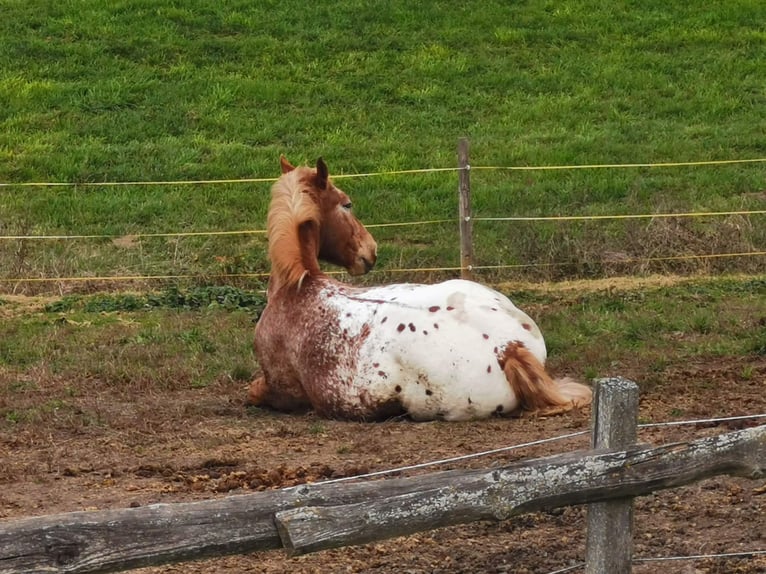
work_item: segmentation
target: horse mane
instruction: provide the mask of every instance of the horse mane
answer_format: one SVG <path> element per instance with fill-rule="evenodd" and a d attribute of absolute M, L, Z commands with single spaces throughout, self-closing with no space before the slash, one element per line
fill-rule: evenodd
<path fill-rule="evenodd" d="M 267 218 L 268 252 L 272 267 L 271 276 L 277 287 L 286 286 L 300 286 L 306 275 L 315 275 L 320 272 L 317 260 L 319 245 L 318 233 L 320 221 L 320 210 L 313 197 L 310 181 L 315 172 L 312 168 L 300 167 L 282 175 L 272 187 L 272 197 Z"/>

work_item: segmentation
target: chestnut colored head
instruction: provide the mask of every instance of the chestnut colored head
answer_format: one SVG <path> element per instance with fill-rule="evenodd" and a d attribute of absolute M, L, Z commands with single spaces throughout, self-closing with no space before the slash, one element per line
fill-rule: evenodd
<path fill-rule="evenodd" d="M 279 273 L 283 279 L 280 283 L 299 283 L 307 275 L 319 273 L 318 259 L 343 267 L 352 275 L 361 275 L 371 270 L 377 260 L 377 244 L 371 235 L 353 213 L 351 199 L 331 182 L 325 162 L 320 157 L 315 168 L 292 166 L 283 155 L 280 159 L 282 175 L 272 188 L 272 200 L 268 214 L 269 254 L 273 265 L 272 273 Z"/>

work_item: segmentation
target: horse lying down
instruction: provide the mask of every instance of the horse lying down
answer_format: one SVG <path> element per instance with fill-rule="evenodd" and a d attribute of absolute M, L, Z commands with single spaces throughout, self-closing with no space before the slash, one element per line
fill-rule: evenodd
<path fill-rule="evenodd" d="M 288 411 L 312 408 L 323 417 L 358 420 L 379 420 L 401 415 L 417 420 L 472 420 L 527 411 L 543 415 L 556 414 L 591 403 L 591 388 L 568 379 L 552 379 L 545 370 L 546 346 L 536 323 L 502 294 L 472 281 L 454 280 L 432 285 L 400 284 L 360 289 L 337 281 L 320 271 L 318 259 L 342 266 L 355 276 L 371 270 L 377 258 L 376 242 L 351 211 L 351 199 L 330 181 L 326 164 L 319 158 L 316 168 L 294 167 L 282 156 L 282 175 L 273 187 L 268 217 L 269 255 L 272 264 L 267 303 L 255 329 L 255 353 L 264 374 L 251 383 L 248 403 Z"/>

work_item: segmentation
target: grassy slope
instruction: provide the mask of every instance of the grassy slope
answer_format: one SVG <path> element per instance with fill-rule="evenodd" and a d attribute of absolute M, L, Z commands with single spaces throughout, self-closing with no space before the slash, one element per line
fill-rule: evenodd
<path fill-rule="evenodd" d="M 469 136 L 474 165 L 541 165 L 677 161 L 766 156 L 763 128 L 766 95 L 759 66 L 766 56 L 766 35 L 761 26 L 766 10 L 760 1 L 733 1 L 701 12 L 689 3 L 627 2 L 606 5 L 595 2 L 369 3 L 348 1 L 320 3 L 172 2 L 75 0 L 57 3 L 8 1 L 0 10 L 0 182 L 59 181 L 78 182 L 236 178 L 276 175 L 276 159 L 282 151 L 297 163 L 323 155 L 335 172 L 351 173 L 454 165 L 456 138 Z M 506 173 L 475 171 L 474 202 L 477 215 L 598 214 L 666 210 L 762 208 L 765 164 L 727 167 Z M 0 188 L 0 234 L 115 234 L 261 228 L 264 221 L 268 184 L 105 188 Z M 477 224 L 476 241 L 479 264 L 569 262 L 556 274 L 593 275 L 637 270 L 603 264 L 603 247 L 632 257 L 705 251 L 723 230 L 722 252 L 763 247 L 763 220 L 719 219 L 672 224 Z M 108 240 L 0 242 L 2 277 L 177 273 L 208 274 L 266 271 L 260 236 L 157 239 L 115 246 Z M 371 223 L 453 217 L 456 210 L 454 173 L 344 180 L 364 220 Z M 455 265 L 458 258 L 454 225 L 379 230 L 383 268 Z"/>

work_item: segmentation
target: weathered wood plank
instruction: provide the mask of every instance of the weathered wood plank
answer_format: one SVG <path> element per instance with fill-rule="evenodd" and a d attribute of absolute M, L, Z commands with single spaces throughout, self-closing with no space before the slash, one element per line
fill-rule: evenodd
<path fill-rule="evenodd" d="M 278 515 L 283 537 L 294 553 L 391 537 L 427 528 L 485 518 L 500 520 L 525 511 L 634 495 L 684 484 L 700 478 L 721 474 L 762 476 L 766 465 L 766 426 L 688 443 L 612 453 L 570 453 L 511 465 L 497 470 L 444 471 L 415 477 L 359 483 L 327 483 L 191 503 L 163 504 L 131 509 L 71 513 L 0 522 L 0 573 L 35 572 L 90 573 L 119 571 L 137 567 L 283 547 L 273 518 Z M 335 529 L 318 543 L 307 540 L 313 537 L 301 532 L 299 521 L 290 521 L 289 509 L 324 507 L 334 516 Z M 357 536 L 367 523 L 381 523 L 383 531 Z M 344 509 L 356 508 L 363 518 L 348 516 Z M 331 535 L 346 526 L 344 536 Z"/>
<path fill-rule="evenodd" d="M 139 508 L 67 513 L 0 522 L 0 573 L 37 572 L 88 573 L 121 571 L 146 566 L 210 557 L 274 549 L 283 547 L 272 518 L 276 512 L 305 504 L 317 505 L 359 502 L 383 485 L 386 492 L 410 491 L 418 486 L 392 481 L 352 484 L 304 485 L 292 488 L 190 503 L 158 504 Z"/>
<path fill-rule="evenodd" d="M 606 572 L 613 574 L 629 574 L 632 568 L 633 522 L 633 498 L 626 498 L 594 503 L 588 506 L 585 574 L 598 574 Z M 636 383 L 620 377 L 597 380 L 593 405 L 593 430 L 592 445 L 594 449 L 618 449 L 627 448 L 636 443 L 639 390 Z"/>
<path fill-rule="evenodd" d="M 560 455 L 513 465 L 492 471 L 453 472 L 409 479 L 422 484 L 422 488 L 396 495 L 386 495 L 358 503 L 329 506 L 306 506 L 278 512 L 275 519 L 283 543 L 291 555 L 348 545 L 366 543 L 440 527 L 479 520 L 502 520 L 524 512 L 647 494 L 656 490 L 680 486 L 708 477 L 723 474 L 759 477 L 766 471 L 766 425 L 706 439 L 657 447 L 639 447 L 620 452 Z"/>

